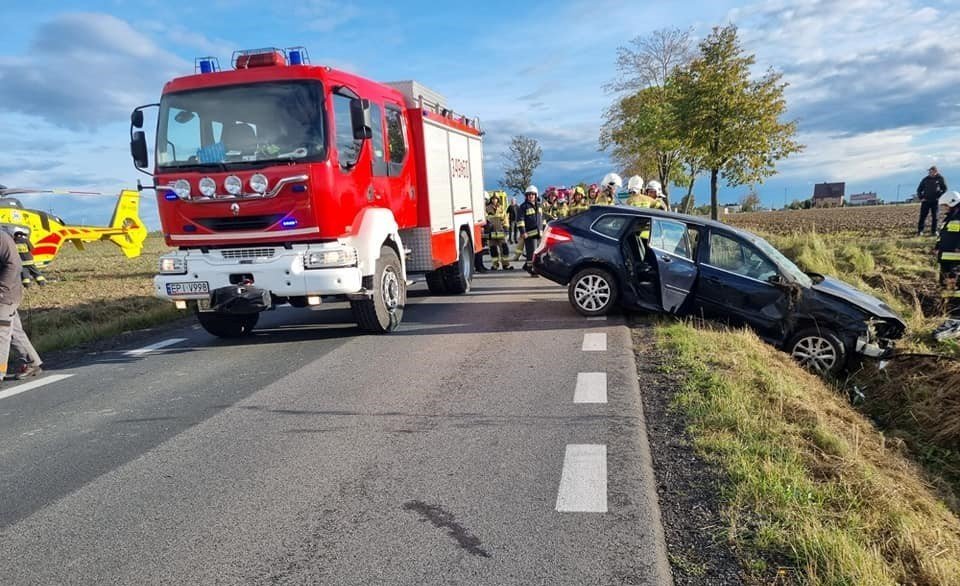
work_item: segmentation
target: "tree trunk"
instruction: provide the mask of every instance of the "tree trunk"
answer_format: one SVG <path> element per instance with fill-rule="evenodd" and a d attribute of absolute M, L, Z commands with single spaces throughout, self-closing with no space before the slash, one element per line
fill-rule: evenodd
<path fill-rule="evenodd" d="M 687 194 L 685 198 L 685 202 L 684 209 L 680 210 L 683 213 L 689 214 L 694 207 L 693 203 L 694 197 L 693 193 L 694 189 L 694 185 L 696 180 L 696 174 L 692 174 L 688 187 Z"/>
<path fill-rule="evenodd" d="M 711 170 L 710 186 L 711 192 L 711 218 L 714 220 L 719 220 L 718 203 L 718 181 L 719 169 L 715 168 Z"/>

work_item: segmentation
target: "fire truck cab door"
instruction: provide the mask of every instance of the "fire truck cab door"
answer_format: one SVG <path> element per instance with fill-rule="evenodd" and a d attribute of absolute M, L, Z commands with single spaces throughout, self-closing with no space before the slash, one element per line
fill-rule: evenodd
<path fill-rule="evenodd" d="M 369 144 L 371 163 L 371 191 L 368 195 L 368 199 L 373 205 L 392 208 L 390 197 L 391 192 L 387 160 L 384 120 L 384 113 L 382 104 L 371 99 L 369 111 L 369 122 L 372 134 Z"/>

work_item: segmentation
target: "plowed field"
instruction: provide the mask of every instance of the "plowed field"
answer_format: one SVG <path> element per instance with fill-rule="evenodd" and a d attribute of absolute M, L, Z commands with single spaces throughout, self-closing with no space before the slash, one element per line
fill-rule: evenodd
<path fill-rule="evenodd" d="M 742 228 L 776 234 L 787 234 L 792 232 L 814 230 L 821 234 L 844 232 L 855 232 L 874 235 L 889 234 L 903 236 L 914 232 L 919 214 L 919 205 L 915 204 L 835 208 L 730 214 L 722 217 L 723 222 Z"/>

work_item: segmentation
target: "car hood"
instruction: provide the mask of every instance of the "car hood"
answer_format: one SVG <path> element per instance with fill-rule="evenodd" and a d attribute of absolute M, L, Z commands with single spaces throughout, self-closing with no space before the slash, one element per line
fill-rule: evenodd
<path fill-rule="evenodd" d="M 905 322 L 890 306 L 873 296 L 863 292 L 848 284 L 834 278 L 824 277 L 822 281 L 813 285 L 813 289 L 819 292 L 846 302 L 878 318 L 896 320 L 905 327 Z"/>

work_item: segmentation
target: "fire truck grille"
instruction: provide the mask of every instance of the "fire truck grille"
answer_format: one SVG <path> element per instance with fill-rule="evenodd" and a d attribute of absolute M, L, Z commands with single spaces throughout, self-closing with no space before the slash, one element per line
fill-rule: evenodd
<path fill-rule="evenodd" d="M 233 260 L 249 259 L 270 258 L 274 256 L 276 251 L 272 248 L 251 248 L 247 249 L 224 249 L 220 251 L 223 258 Z"/>
<path fill-rule="evenodd" d="M 283 217 L 282 214 L 273 214 L 269 215 L 264 215 L 218 218 L 206 218 L 198 219 L 197 222 L 210 230 L 219 231 L 262 230 L 276 223 Z"/>

